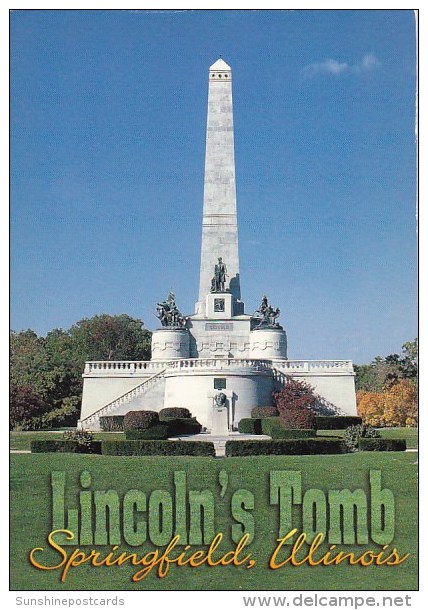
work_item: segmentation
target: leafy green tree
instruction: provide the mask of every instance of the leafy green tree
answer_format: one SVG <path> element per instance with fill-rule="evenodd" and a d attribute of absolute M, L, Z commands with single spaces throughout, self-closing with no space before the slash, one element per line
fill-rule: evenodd
<path fill-rule="evenodd" d="M 78 418 L 82 389 L 82 374 L 86 360 L 150 360 L 151 332 L 143 328 L 142 321 L 124 314 L 116 316 L 102 314 L 89 319 L 80 320 L 68 330 L 54 329 L 47 333 L 46 337 L 40 337 L 30 329 L 20 332 L 11 331 L 10 346 L 10 365 L 13 403 L 11 425 L 20 426 L 21 421 L 25 426 L 42 424 L 48 427 L 75 424 Z"/>
<path fill-rule="evenodd" d="M 29 329 L 18 333 L 12 331 L 10 338 L 10 363 L 11 383 L 19 387 L 30 387 L 39 395 L 45 399 L 47 399 L 55 384 L 51 369 L 45 349 L 45 341 L 43 337 L 40 337 L 33 331 Z"/>
<path fill-rule="evenodd" d="M 83 319 L 72 326 L 69 332 L 72 340 L 75 356 L 82 365 L 85 360 L 145 360 L 150 358 L 151 332 L 142 328 L 144 322 L 124 314 L 113 316 L 106 314 L 101 314 L 89 319 Z"/>
<path fill-rule="evenodd" d="M 360 365 L 355 365 L 356 379 L 356 387 L 357 391 L 373 392 L 381 392 L 389 389 L 403 379 L 408 379 L 416 383 L 418 372 L 418 363 L 417 359 L 418 351 L 418 339 L 405 343 L 402 347 L 403 355 L 395 354 L 391 354 L 385 357 L 377 356 L 370 364 Z"/>

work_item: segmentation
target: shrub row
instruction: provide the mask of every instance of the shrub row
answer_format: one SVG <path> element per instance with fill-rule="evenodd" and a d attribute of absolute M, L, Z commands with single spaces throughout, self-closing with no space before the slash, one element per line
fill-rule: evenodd
<path fill-rule="evenodd" d="M 145 430 L 127 430 L 125 433 L 126 440 L 166 440 L 170 435 L 170 429 L 168 425 L 159 423 Z"/>
<path fill-rule="evenodd" d="M 317 416 L 316 421 L 317 429 L 324 430 L 339 430 L 348 428 L 349 426 L 358 425 L 362 423 L 362 418 L 355 416 Z"/>
<path fill-rule="evenodd" d="M 106 441 L 92 441 L 90 445 L 82 445 L 76 442 L 64 440 L 35 440 L 31 442 L 31 453 L 83 453 L 119 456 L 136 455 L 211 456 L 215 456 L 214 444 L 209 442 L 150 440 L 146 436 L 146 440 Z M 226 456 L 279 455 L 340 454 L 346 451 L 342 439 L 330 437 L 328 438 L 290 438 L 286 440 L 256 441 L 226 441 Z M 406 451 L 406 441 L 402 439 L 360 438 L 358 447 L 362 451 Z M 302 430 L 284 430 L 283 433 L 302 433 Z M 143 432 L 134 431 L 135 435 Z M 144 432 L 150 433 L 153 428 Z"/>
<path fill-rule="evenodd" d="M 250 440 L 244 441 L 232 440 L 226 442 L 226 457 L 237 456 L 266 455 L 299 455 L 322 454 L 338 454 L 346 452 L 342 439 L 330 437 L 330 438 L 295 439 L 285 440 Z"/>
<path fill-rule="evenodd" d="M 161 420 L 161 423 L 168 426 L 170 434 L 171 435 L 199 434 L 202 428 L 201 424 L 197 421 L 195 417 L 177 418 L 171 419 Z"/>
<path fill-rule="evenodd" d="M 140 455 L 163 456 L 171 455 L 176 456 L 204 456 L 215 457 L 215 451 L 213 443 L 197 441 L 172 441 L 142 440 L 129 440 L 125 441 L 102 441 L 102 454 L 114 456 L 136 456 Z"/>
<path fill-rule="evenodd" d="M 116 415 L 114 416 L 101 416 L 99 419 L 101 430 L 105 432 L 114 432 L 123 431 L 123 427 L 124 415 Z"/>
<path fill-rule="evenodd" d="M 158 412 L 149 410 L 142 411 L 129 411 L 124 417 L 123 424 L 123 428 L 125 432 L 132 430 L 146 430 L 159 422 L 159 416 Z"/>
<path fill-rule="evenodd" d="M 196 418 L 180 418 L 178 419 L 169 419 L 156 423 L 148 428 L 143 430 L 133 429 L 125 431 L 126 440 L 161 440 L 166 439 L 172 436 L 200 434 L 202 426 L 196 420 Z"/>
<path fill-rule="evenodd" d="M 238 425 L 238 432 L 245 434 L 252 434 L 257 435 L 264 434 L 269 436 L 273 439 L 304 438 L 316 437 L 316 431 L 313 429 L 287 429 L 282 426 L 279 416 L 271 416 L 262 419 L 250 418 L 245 418 L 241 419 Z"/>
<path fill-rule="evenodd" d="M 262 433 L 267 435 L 274 439 L 306 438 L 314 438 L 317 432 L 313 429 L 286 429 L 280 424 L 279 417 L 272 417 L 261 420 Z"/>
<path fill-rule="evenodd" d="M 169 419 L 173 419 L 190 418 L 192 413 L 186 408 L 175 407 L 177 408 L 167 408 L 161 409 L 159 413 L 159 417 L 160 421 L 164 421 Z"/>
<path fill-rule="evenodd" d="M 359 438 L 358 449 L 361 451 L 406 451 L 406 439 L 396 439 L 374 438 Z"/>
<path fill-rule="evenodd" d="M 279 416 L 279 414 L 278 409 L 274 406 L 270 406 L 266 407 L 256 407 L 251 410 L 251 417 L 255 419 L 260 419 Z"/>
<path fill-rule="evenodd" d="M 75 441 L 65 440 L 34 440 L 30 442 L 31 453 L 78 453 L 101 454 L 101 441 L 92 441 L 86 445 L 81 444 Z"/>
<path fill-rule="evenodd" d="M 160 430 L 159 423 L 166 423 L 169 425 L 170 435 L 175 434 L 198 434 L 201 430 L 202 426 L 196 421 L 196 418 L 192 418 L 189 410 L 185 408 L 165 408 L 158 413 L 154 411 L 129 411 L 126 415 L 104 416 L 100 417 L 100 424 L 102 431 L 126 431 L 124 432 L 146 431 L 154 427 Z M 148 436 L 143 436 L 139 438 L 156 438 L 156 430 Z M 164 438 L 163 432 L 158 432 L 162 435 L 158 438 Z"/>
<path fill-rule="evenodd" d="M 244 418 L 239 421 L 238 426 L 238 431 L 243 434 L 251 434 L 258 435 L 262 433 L 261 419 Z"/>

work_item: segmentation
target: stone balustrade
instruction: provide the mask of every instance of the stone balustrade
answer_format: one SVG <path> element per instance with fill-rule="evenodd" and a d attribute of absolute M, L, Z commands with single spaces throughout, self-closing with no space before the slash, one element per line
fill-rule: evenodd
<path fill-rule="evenodd" d="M 217 369 L 244 368 L 250 368 L 258 370 L 274 368 L 286 374 L 299 373 L 337 373 L 350 374 L 354 373 L 352 361 L 346 360 L 293 360 L 277 359 L 273 360 L 226 358 L 188 358 L 184 359 L 147 361 L 94 361 L 86 362 L 83 376 L 126 376 L 130 375 L 141 376 L 152 375 L 161 370 L 204 369 L 212 368 Z"/>
<path fill-rule="evenodd" d="M 283 360 L 280 359 L 271 361 L 271 366 L 285 373 L 319 373 L 328 372 L 353 374 L 354 372 L 352 361 L 346 360 Z"/>
<path fill-rule="evenodd" d="M 169 361 L 89 361 L 85 363 L 84 375 L 92 375 L 97 376 L 101 375 L 112 376 L 116 375 L 120 376 L 137 373 L 152 374 L 165 368 L 169 363 Z"/>
<path fill-rule="evenodd" d="M 222 358 L 202 358 L 200 359 L 181 359 L 170 363 L 168 369 L 214 369 L 249 368 L 258 370 L 263 369 L 271 369 L 271 361 L 267 360 L 255 359 Z"/>

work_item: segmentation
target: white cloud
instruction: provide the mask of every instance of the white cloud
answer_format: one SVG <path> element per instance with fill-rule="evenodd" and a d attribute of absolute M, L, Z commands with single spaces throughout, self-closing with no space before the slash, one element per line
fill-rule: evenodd
<path fill-rule="evenodd" d="M 318 62 L 307 65 L 302 72 L 307 77 L 312 77 L 319 74 L 331 74 L 337 76 L 344 73 L 360 73 L 365 71 L 369 71 L 380 66 L 381 64 L 373 53 L 365 54 L 360 62 L 351 65 L 346 62 L 340 62 L 334 59 L 328 59 L 322 62 Z"/>
<path fill-rule="evenodd" d="M 371 53 L 364 56 L 360 65 L 360 69 L 366 70 L 370 70 L 377 67 L 381 65 L 374 54 Z"/>

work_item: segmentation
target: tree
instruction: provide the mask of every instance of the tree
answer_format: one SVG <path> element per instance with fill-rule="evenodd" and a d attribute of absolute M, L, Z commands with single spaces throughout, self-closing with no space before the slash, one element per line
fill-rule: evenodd
<path fill-rule="evenodd" d="M 287 382 L 281 390 L 273 395 L 274 400 L 274 404 L 279 412 L 280 421 L 283 426 L 290 429 L 315 428 L 316 422 L 316 414 L 313 408 L 318 400 L 313 387 L 304 382 L 288 378 Z"/>
<path fill-rule="evenodd" d="M 28 421 L 43 415 L 42 423 L 48 427 L 75 424 L 78 418 L 82 389 L 82 374 L 85 360 L 146 360 L 150 358 L 151 332 L 142 328 L 142 321 L 126 315 L 112 316 L 103 314 L 89 319 L 80 320 L 67 331 L 60 329 L 53 329 L 44 337 L 40 337 L 30 329 L 20 332 L 11 331 L 10 346 L 10 364 L 13 405 L 12 421 L 14 426 L 22 425 L 28 426 Z"/>
<path fill-rule="evenodd" d="M 45 349 L 45 342 L 43 337 L 40 337 L 33 331 L 29 329 L 18 333 L 12 331 L 10 337 L 10 365 L 11 383 L 21 387 L 31 387 L 34 392 L 45 399 L 47 399 L 51 390 L 55 385 Z"/>
<path fill-rule="evenodd" d="M 9 414 L 10 420 L 10 430 L 20 427 L 22 429 L 38 429 L 41 425 L 41 417 L 48 410 L 49 406 L 41 395 L 30 386 L 19 386 L 11 382 L 10 393 L 10 410 Z"/>
<path fill-rule="evenodd" d="M 414 383 L 409 379 L 404 379 L 392 387 L 385 393 L 384 402 L 385 406 L 384 415 L 386 425 L 393 426 L 416 426 L 418 421 L 417 404 L 417 389 Z"/>
<path fill-rule="evenodd" d="M 79 359 L 81 366 L 87 360 L 146 360 L 150 358 L 151 332 L 142 328 L 143 322 L 139 319 L 135 319 L 125 314 L 113 316 L 106 314 L 101 314 L 89 319 L 82 319 L 71 327 L 69 331 L 73 346 L 75 356 Z"/>
<path fill-rule="evenodd" d="M 362 390 L 368 392 L 379 392 L 386 391 L 402 379 L 409 379 L 416 383 L 418 372 L 418 338 L 403 344 L 402 349 L 403 355 L 395 354 L 391 354 L 385 357 L 378 356 L 369 364 L 354 366 L 356 374 L 356 391 Z"/>
<path fill-rule="evenodd" d="M 385 424 L 384 412 L 385 408 L 384 393 L 380 392 L 368 392 L 359 390 L 356 395 L 357 401 L 357 409 L 358 415 L 362 418 L 364 423 L 372 426 L 379 427 L 384 426 Z"/>

